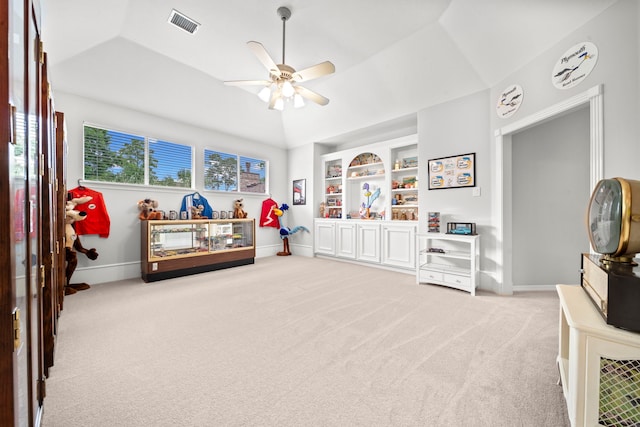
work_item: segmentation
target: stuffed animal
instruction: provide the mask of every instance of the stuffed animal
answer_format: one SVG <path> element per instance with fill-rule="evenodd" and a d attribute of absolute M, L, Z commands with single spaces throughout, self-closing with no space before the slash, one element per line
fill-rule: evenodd
<path fill-rule="evenodd" d="M 243 204 L 243 199 L 236 199 L 234 202 L 234 218 L 238 218 L 241 219 L 243 218 L 247 218 L 247 214 L 243 209 L 244 205 Z"/>
<path fill-rule="evenodd" d="M 86 203 L 93 198 L 88 196 L 77 198 L 73 198 L 69 192 L 66 205 L 65 218 L 65 259 L 67 263 L 65 272 L 66 276 L 65 295 L 69 295 L 74 294 L 78 291 L 89 289 L 91 287 L 86 283 L 81 283 L 71 284 L 70 280 L 77 266 L 77 252 L 85 254 L 89 259 L 94 260 L 99 256 L 95 248 L 86 249 L 82 246 L 73 226 L 75 222 L 84 220 L 88 216 L 86 212 L 79 211 L 74 208 L 78 205 Z"/>
<path fill-rule="evenodd" d="M 158 207 L 158 201 L 151 199 L 146 199 L 138 201 L 137 205 L 140 212 L 139 217 L 140 220 L 158 220 L 163 219 L 163 214 L 155 209 Z"/>
<path fill-rule="evenodd" d="M 203 210 L 204 212 L 204 207 L 203 205 L 200 205 L 196 206 L 192 206 L 191 209 L 191 218 L 194 219 L 207 219 L 207 217 L 202 215 Z"/>

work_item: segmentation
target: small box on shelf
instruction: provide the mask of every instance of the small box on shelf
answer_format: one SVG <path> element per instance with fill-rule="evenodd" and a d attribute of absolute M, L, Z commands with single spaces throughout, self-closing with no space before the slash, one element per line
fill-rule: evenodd
<path fill-rule="evenodd" d="M 447 223 L 447 234 L 468 235 L 476 235 L 476 223 L 461 223 L 453 222 L 451 223 Z"/>

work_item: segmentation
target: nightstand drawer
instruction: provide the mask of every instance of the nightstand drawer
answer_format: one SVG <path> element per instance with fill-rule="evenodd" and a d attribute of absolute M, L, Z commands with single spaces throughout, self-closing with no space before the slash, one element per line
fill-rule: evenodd
<path fill-rule="evenodd" d="M 444 282 L 454 284 L 457 286 L 470 286 L 471 282 L 470 278 L 471 277 L 452 274 L 444 274 Z"/>
<path fill-rule="evenodd" d="M 442 272 L 427 270 L 420 270 L 420 282 L 426 282 L 435 281 L 442 282 L 444 278 L 444 274 Z"/>

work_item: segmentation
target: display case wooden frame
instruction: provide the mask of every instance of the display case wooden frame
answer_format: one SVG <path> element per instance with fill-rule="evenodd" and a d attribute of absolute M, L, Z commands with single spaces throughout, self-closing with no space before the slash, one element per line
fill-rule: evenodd
<path fill-rule="evenodd" d="M 255 219 L 205 220 L 141 221 L 141 271 L 143 281 L 149 282 L 254 263 L 255 255 Z"/>

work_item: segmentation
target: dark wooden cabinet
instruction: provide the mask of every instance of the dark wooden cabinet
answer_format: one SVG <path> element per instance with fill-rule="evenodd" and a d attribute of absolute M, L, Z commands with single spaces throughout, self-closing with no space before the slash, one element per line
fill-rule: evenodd
<path fill-rule="evenodd" d="M 0 145 L 0 203 L 4 210 L 0 218 L 0 373 L 0 426 L 34 426 L 40 423 L 45 392 L 45 380 L 48 368 L 52 365 L 57 325 L 58 305 L 55 289 L 59 281 L 56 251 L 58 207 L 56 196 L 57 157 L 54 133 L 53 104 L 49 87 L 45 57 L 40 39 L 41 22 L 39 4 L 34 0 L 10 0 L 0 4 L 0 77 L 0 133 L 2 137 Z"/>

